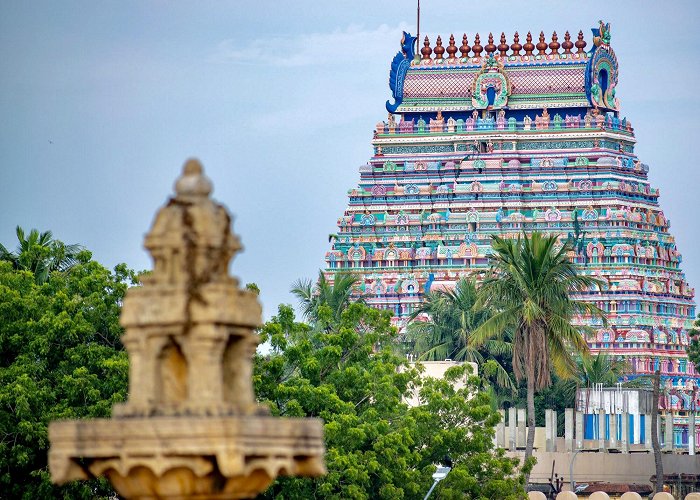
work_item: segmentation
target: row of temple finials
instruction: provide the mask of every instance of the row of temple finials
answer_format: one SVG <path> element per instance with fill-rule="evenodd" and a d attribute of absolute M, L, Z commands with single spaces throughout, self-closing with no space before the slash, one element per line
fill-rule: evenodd
<path fill-rule="evenodd" d="M 500 45 L 495 45 L 492 33 L 489 33 L 487 46 L 480 45 L 480 35 L 476 33 L 473 46 L 469 47 L 467 35 L 463 35 L 461 47 L 456 46 L 454 35 L 450 35 L 449 45 L 445 48 L 442 44 L 442 39 L 438 35 L 435 47 L 431 49 L 428 36 L 425 37 L 424 46 L 420 51 L 422 60 L 431 59 L 431 54 L 435 53 L 435 60 L 442 60 L 446 51 L 448 59 L 455 59 L 458 49 L 463 59 L 469 57 L 469 51 L 473 52 L 473 57 L 481 57 L 482 50 L 490 55 L 498 50 L 501 57 L 506 57 L 509 48 L 514 56 L 519 56 L 522 49 L 525 56 L 538 55 L 546 55 L 549 47 L 549 54 L 560 54 L 559 49 L 563 48 L 563 54 L 572 54 L 573 47 L 577 48 L 576 54 L 583 54 L 587 44 L 583 38 L 583 32 L 579 31 L 577 42 L 572 42 L 570 34 L 567 30 L 564 36 L 564 42 L 560 44 L 558 40 L 558 35 L 554 31 L 550 44 L 546 43 L 544 32 L 540 32 L 538 44 L 532 44 L 532 36 L 530 32 L 527 33 L 525 45 L 520 44 L 518 31 L 514 35 L 514 43 L 508 46 L 504 32 L 501 34 Z M 537 55 L 533 52 L 537 50 Z"/>

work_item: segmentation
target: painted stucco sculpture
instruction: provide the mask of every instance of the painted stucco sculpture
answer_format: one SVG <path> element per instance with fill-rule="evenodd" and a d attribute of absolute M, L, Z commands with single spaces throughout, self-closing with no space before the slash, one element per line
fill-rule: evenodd
<path fill-rule="evenodd" d="M 53 480 L 58 483 L 105 475 L 122 497 L 131 499 L 170 498 L 232 499 L 253 497 L 265 489 L 279 475 L 317 476 L 325 473 L 322 422 L 317 419 L 286 419 L 270 417 L 265 407 L 256 404 L 252 383 L 252 357 L 259 340 L 254 330 L 261 322 L 261 308 L 254 293 L 239 288 L 238 280 L 228 275 L 228 263 L 241 248 L 238 238 L 231 231 L 231 219 L 225 208 L 208 197 L 213 187 L 196 160 L 189 160 L 175 186 L 176 195 L 159 211 L 144 244 L 154 259 L 154 271 L 142 279 L 142 286 L 127 291 L 120 320 L 126 331 L 122 338 L 130 359 L 129 401 L 114 407 L 112 419 L 51 422 L 49 429 L 50 446 L 49 465 Z"/>
<path fill-rule="evenodd" d="M 695 313 L 694 293 L 681 270 L 681 256 L 659 201 L 659 191 L 648 183 L 648 168 L 634 153 L 636 139 L 630 121 L 620 115 L 620 103 L 616 91 L 620 66 L 611 45 L 610 25 L 599 21 L 589 52 L 582 30 L 573 38 L 567 30 L 561 43 L 555 32 L 548 44 L 542 31 L 536 43 L 528 32 L 522 45 L 516 32 L 509 47 L 503 33 L 497 46 L 490 34 L 484 47 L 477 33 L 471 47 L 465 33 L 459 50 L 451 41 L 446 59 L 424 38 L 419 58 L 411 59 L 412 49 L 405 45 L 414 38 L 404 33 L 400 50 L 390 68 L 390 87 L 396 103 L 387 105 L 389 120 L 377 123 L 372 142 L 374 154 L 360 169 L 359 185 L 348 192 L 349 201 L 326 257 L 326 275 L 330 281 L 337 272 L 349 271 L 361 276 L 360 291 L 371 306 L 392 311 L 395 323 L 401 330 L 428 290 L 447 287 L 487 265 L 491 235 L 510 237 L 532 230 L 557 233 L 574 244 L 576 251 L 572 257 L 582 272 L 605 280 L 604 290 L 582 295 L 605 310 L 611 325 L 606 328 L 599 322 L 583 317 L 575 319 L 594 328 L 587 340 L 593 352 L 604 351 L 629 361 L 628 379 L 651 373 L 659 366 L 667 389 L 666 409 L 683 410 L 700 407 L 699 372 L 687 359 L 685 349 Z M 679 443 L 688 439 L 681 425 L 673 438 Z"/>

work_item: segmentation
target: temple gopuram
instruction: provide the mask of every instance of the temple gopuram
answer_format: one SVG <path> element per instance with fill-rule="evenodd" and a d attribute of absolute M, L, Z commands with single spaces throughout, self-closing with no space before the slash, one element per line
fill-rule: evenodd
<path fill-rule="evenodd" d="M 631 378 L 661 369 L 667 396 L 664 408 L 675 411 L 680 423 L 699 398 L 695 390 L 700 378 L 685 352 L 695 313 L 694 294 L 681 269 L 681 257 L 659 202 L 659 191 L 648 183 L 648 167 L 634 154 L 635 136 L 631 121 L 622 116 L 617 91 L 619 64 L 610 42 L 610 26 L 600 21 L 589 44 L 581 30 L 573 37 L 566 31 L 561 42 L 555 31 L 548 42 L 542 32 L 536 41 L 528 32 L 523 43 L 516 31 L 510 45 L 503 33 L 498 44 L 490 33 L 484 47 L 479 34 L 461 39 L 437 37 L 433 46 L 427 36 L 416 54 L 417 39 L 405 32 L 389 73 L 393 102 L 387 100 L 388 120 L 377 123 L 372 142 L 373 156 L 360 169 L 359 185 L 349 191 L 349 201 L 326 257 L 328 279 L 340 272 L 352 272 L 361 277 L 360 289 L 371 306 L 390 310 L 400 331 L 427 291 L 454 286 L 455 281 L 487 266 L 492 234 L 514 239 L 525 230 L 559 234 L 576 248 L 571 256 L 582 272 L 605 281 L 603 291 L 593 290 L 579 297 L 594 303 L 607 313 L 609 326 L 582 316 L 575 320 L 594 328 L 586 337 L 592 352 L 604 351 L 628 360 Z M 688 442 L 681 427 L 674 440 Z"/>

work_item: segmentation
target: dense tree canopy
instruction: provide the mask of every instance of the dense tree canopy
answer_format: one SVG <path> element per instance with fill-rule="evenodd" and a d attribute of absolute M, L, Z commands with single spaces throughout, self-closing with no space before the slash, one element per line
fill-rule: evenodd
<path fill-rule="evenodd" d="M 16 226 L 16 233 L 18 243 L 15 251 L 8 250 L 4 245 L 0 244 L 0 259 L 10 262 L 14 269 L 28 270 L 32 273 L 37 283 L 42 283 L 47 280 L 51 272 L 58 271 L 66 271 L 78 262 L 77 256 L 83 247 L 75 244 L 67 245 L 58 240 L 54 240 L 51 231 L 40 232 L 33 228 L 27 236 L 22 227 Z"/>
<path fill-rule="evenodd" d="M 508 329 L 476 348 L 470 341 L 473 331 L 491 316 L 491 311 L 487 308 L 474 308 L 477 298 L 477 287 L 474 280 L 464 278 L 457 281 L 453 289 L 430 291 L 410 318 L 406 336 L 413 353 L 417 355 L 419 360 L 440 360 L 449 359 L 478 363 L 481 374 L 488 375 L 490 371 L 500 394 L 512 395 L 516 388 L 514 382 L 503 362 L 512 357 L 512 346 Z"/>
<path fill-rule="evenodd" d="M 281 478 L 264 494 L 268 498 L 385 498 L 390 499 L 423 498 L 432 483 L 431 475 L 442 458 L 448 454 L 454 461 L 455 468 L 439 486 L 439 498 L 517 498 L 523 494 L 521 477 L 516 474 L 515 462 L 492 450 L 494 427 L 500 417 L 491 409 L 488 396 L 475 391 L 476 377 L 470 377 L 466 388 L 456 390 L 448 381 L 428 379 L 420 388 L 421 406 L 409 408 L 403 398 L 420 385 L 418 372 L 407 367 L 402 359 L 394 354 L 394 331 L 390 326 L 390 315 L 359 304 L 351 304 L 335 319 L 335 309 L 321 303 L 318 308 L 318 325 L 298 323 L 290 306 L 281 306 L 278 314 L 262 328 L 262 340 L 271 342 L 272 352 L 257 358 L 255 378 L 256 391 L 260 400 L 269 404 L 273 414 L 285 416 L 311 416 L 324 418 L 328 476 L 316 479 Z M 449 375 L 456 378 L 465 375 L 458 369 Z"/>
<path fill-rule="evenodd" d="M 56 419 L 109 416 L 113 403 L 126 399 L 128 360 L 119 340 L 122 330 L 118 323 L 121 302 L 127 287 L 135 275 L 122 264 L 110 271 L 91 259 L 90 252 L 83 251 L 76 255 L 70 271 L 53 271 L 47 279 L 37 280 L 32 270 L 16 269 L 11 262 L 0 261 L 0 489 L 2 498 L 106 498 L 112 491 L 105 481 L 73 483 L 61 488 L 51 485 L 47 468 L 48 437 L 47 428 L 49 421 Z"/>
<path fill-rule="evenodd" d="M 530 235 L 524 234 L 513 241 L 494 236 L 492 241 L 493 253 L 490 260 L 491 265 L 479 289 L 479 299 L 475 307 L 492 307 L 496 312 L 475 331 L 471 338 L 478 345 L 510 328 L 513 332 L 512 365 L 516 380 L 525 380 L 527 384 L 528 435 L 525 455 L 526 459 L 532 455 L 535 429 L 535 392 L 550 386 L 553 368 L 562 376 L 572 375 L 577 371 L 571 352 L 586 353 L 588 348 L 578 328 L 570 322 L 575 313 L 604 317 L 602 311 L 590 303 L 572 300 L 571 294 L 580 293 L 598 284 L 598 280 L 579 273 L 567 254 L 572 248 L 567 244 L 559 246 L 557 235 L 548 236 L 535 232 Z"/>
<path fill-rule="evenodd" d="M 255 383 L 258 398 L 279 416 L 313 416 L 324 418 L 328 475 L 318 479 L 280 478 L 264 495 L 269 498 L 422 498 L 431 485 L 435 466 L 448 454 L 454 461 L 454 469 L 438 487 L 439 498 L 519 498 L 524 494 L 523 479 L 515 461 L 492 449 L 494 427 L 500 417 L 490 407 L 489 396 L 476 390 L 477 379 L 471 376 L 465 388 L 457 389 L 447 380 L 420 381 L 419 373 L 395 354 L 394 330 L 390 325 L 390 315 L 344 299 L 344 283 L 337 291 L 315 298 L 310 324 L 297 322 L 291 307 L 281 306 L 278 314 L 261 329 L 262 340 L 270 342 L 271 352 L 255 356 Z M 113 403 L 126 400 L 128 360 L 119 339 L 122 332 L 118 319 L 126 287 L 136 282 L 134 273 L 121 264 L 111 271 L 92 260 L 89 251 L 80 251 L 70 267 L 50 272 L 45 279 L 37 280 L 34 272 L 0 259 L 0 489 L 2 498 L 114 498 L 107 481 L 76 482 L 60 487 L 51 484 L 47 468 L 48 422 L 68 418 L 108 417 Z M 403 401 L 413 391 L 420 391 L 421 406 L 411 408 Z M 464 368 L 449 373 L 452 380 L 465 379 Z"/>

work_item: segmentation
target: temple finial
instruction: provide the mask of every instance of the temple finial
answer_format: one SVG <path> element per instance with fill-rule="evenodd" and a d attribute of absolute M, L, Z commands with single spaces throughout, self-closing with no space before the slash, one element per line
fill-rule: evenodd
<path fill-rule="evenodd" d="M 560 44 L 558 41 L 558 37 L 556 31 L 554 31 L 552 37 L 551 43 L 549 45 L 550 50 L 551 50 L 550 54 L 558 54 L 558 50 L 560 46 Z"/>
<path fill-rule="evenodd" d="M 436 47 L 434 48 L 435 60 L 442 60 L 445 49 L 442 45 L 442 43 L 441 36 L 438 35 L 436 42 Z"/>
<path fill-rule="evenodd" d="M 463 36 L 462 44 L 460 48 L 460 51 L 462 58 L 468 58 L 471 48 L 468 43 L 468 39 L 466 33 Z"/>
<path fill-rule="evenodd" d="M 473 54 L 474 52 L 474 57 L 480 58 L 483 48 L 480 43 L 480 36 L 478 32 L 475 36 L 474 46 L 472 48 Z"/>
<path fill-rule="evenodd" d="M 426 36 L 424 40 L 424 46 L 421 50 L 422 58 L 424 60 L 429 60 L 432 52 L 432 49 L 430 48 L 430 44 L 428 36 Z"/>
<path fill-rule="evenodd" d="M 450 34 L 449 44 L 446 50 L 448 54 L 448 58 L 450 61 L 454 61 L 456 52 L 458 50 L 455 43 L 455 39 L 453 34 Z"/>
<path fill-rule="evenodd" d="M 585 48 L 587 44 L 584 40 L 584 38 L 583 31 L 579 31 L 578 38 L 576 42 L 575 43 L 576 49 L 577 47 L 577 54 L 582 54 L 585 52 L 584 49 Z"/>
<path fill-rule="evenodd" d="M 574 45 L 571 41 L 570 38 L 570 34 L 568 30 L 565 33 L 565 40 L 562 44 L 562 48 L 564 49 L 564 54 L 572 54 L 571 49 L 572 49 Z"/>
<path fill-rule="evenodd" d="M 546 55 L 546 50 L 548 46 L 546 42 L 545 41 L 545 36 L 543 32 L 542 30 L 539 36 L 539 41 L 536 46 L 538 50 L 538 55 Z"/>
<path fill-rule="evenodd" d="M 519 56 L 520 54 L 520 50 L 522 49 L 522 45 L 519 42 L 519 35 L 517 31 L 516 31 L 514 35 L 514 42 L 510 47 L 512 51 L 514 56 Z"/>
<path fill-rule="evenodd" d="M 501 57 L 506 57 L 509 47 L 506 40 L 505 34 L 506 33 L 502 32 L 499 45 L 498 48 Z"/>
<path fill-rule="evenodd" d="M 496 51 L 496 46 L 495 46 L 492 33 L 489 33 L 488 38 L 488 42 L 484 49 L 486 49 L 485 50 L 487 54 L 491 54 Z"/>
<path fill-rule="evenodd" d="M 212 183 L 203 173 L 203 168 L 200 162 L 196 159 L 192 158 L 187 160 L 183 167 L 183 174 L 176 180 L 175 187 L 176 199 L 186 201 L 191 201 L 191 200 L 209 196 L 212 191 Z"/>
<path fill-rule="evenodd" d="M 535 45 L 532 42 L 532 37 L 531 32 L 528 32 L 526 36 L 526 42 L 523 47 L 525 51 L 525 56 L 529 56 L 533 55 L 533 50 L 535 49 Z"/>

